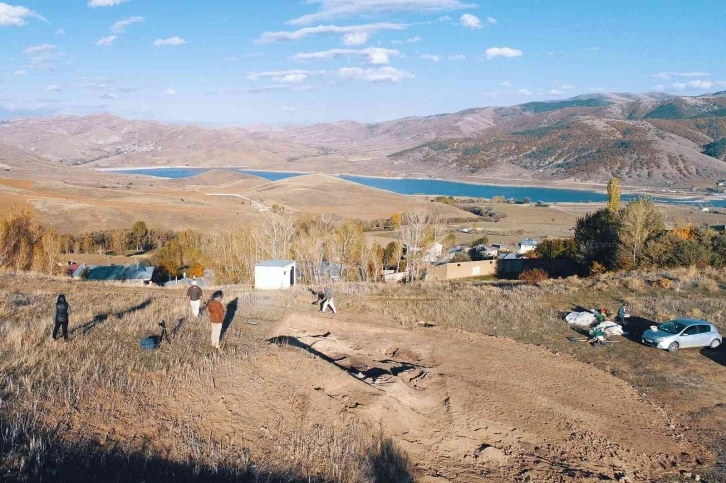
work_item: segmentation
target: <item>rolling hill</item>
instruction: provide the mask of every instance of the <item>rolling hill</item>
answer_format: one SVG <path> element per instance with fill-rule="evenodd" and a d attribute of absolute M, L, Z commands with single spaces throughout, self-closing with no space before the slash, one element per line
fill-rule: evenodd
<path fill-rule="evenodd" d="M 169 125 L 154 121 L 127 120 L 109 115 L 16 120 L 0 122 L 0 141 L 60 165 L 91 167 L 170 166 L 243 166 L 260 169 L 403 176 L 427 175 L 451 178 L 468 176 L 493 177 L 544 182 L 565 181 L 606 182 L 612 175 L 636 184 L 657 185 L 672 181 L 707 185 L 712 178 L 726 178 L 726 97 L 720 93 L 695 97 L 674 96 L 661 93 L 596 93 L 555 101 L 526 103 L 517 106 L 475 108 L 453 113 L 372 123 L 345 121 L 277 129 L 266 127 L 209 129 L 198 126 Z"/>
<path fill-rule="evenodd" d="M 615 102 L 602 98 L 524 104 L 518 107 L 532 115 L 522 115 L 470 136 L 439 139 L 390 155 L 389 159 L 401 165 L 409 165 L 418 169 L 422 166 L 449 166 L 456 170 L 480 175 L 522 177 L 540 180 L 573 180 L 603 181 L 614 175 L 630 182 L 658 183 L 688 181 L 706 181 L 726 175 L 725 153 L 722 148 L 726 134 L 726 98 L 705 96 L 697 98 L 683 98 L 649 99 L 630 102 Z"/>
<path fill-rule="evenodd" d="M 258 201 L 262 201 L 269 205 L 280 204 L 294 211 L 309 213 L 339 215 L 364 219 L 375 219 L 395 213 L 400 213 L 416 207 L 426 207 L 447 218 L 471 218 L 472 214 L 452 206 L 438 203 L 432 203 L 423 199 L 398 194 L 384 190 L 368 187 L 332 176 L 315 174 L 294 177 L 268 183 L 248 191 L 245 196 Z"/>

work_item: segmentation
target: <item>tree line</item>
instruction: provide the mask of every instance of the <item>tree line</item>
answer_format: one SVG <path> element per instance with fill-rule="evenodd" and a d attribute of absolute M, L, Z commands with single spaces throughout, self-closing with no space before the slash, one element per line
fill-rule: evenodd
<path fill-rule="evenodd" d="M 697 226 L 687 223 L 681 224 L 670 230 L 666 230 L 664 214 L 651 198 L 638 198 L 621 207 L 619 182 L 613 178 L 608 187 L 608 206 L 579 218 L 576 223 L 574 237 L 566 239 L 546 240 L 540 243 L 533 256 L 545 258 L 572 258 L 578 260 L 589 273 L 595 274 L 609 271 L 690 266 L 704 267 L 709 266 L 726 267 L 726 232 L 719 233 L 707 226 Z"/>

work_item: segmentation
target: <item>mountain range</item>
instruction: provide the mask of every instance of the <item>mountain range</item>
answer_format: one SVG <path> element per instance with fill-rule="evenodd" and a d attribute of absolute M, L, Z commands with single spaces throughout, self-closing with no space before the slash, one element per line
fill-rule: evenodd
<path fill-rule="evenodd" d="M 191 125 L 176 125 L 144 120 L 127 120 L 107 114 L 0 120 L 0 142 L 7 145 L 4 151 L 31 153 L 20 158 L 70 166 L 103 167 L 174 166 L 242 166 L 255 169 L 333 172 L 374 175 L 507 178 L 515 180 L 604 182 L 614 175 L 630 183 L 653 185 L 680 182 L 705 184 L 726 177 L 726 91 L 696 97 L 676 96 L 660 93 L 598 93 L 549 102 L 531 102 L 515 106 L 474 108 L 454 113 L 370 123 L 347 121 L 283 128 L 268 126 L 209 128 Z M 18 163 L 2 161 L 11 166 Z"/>

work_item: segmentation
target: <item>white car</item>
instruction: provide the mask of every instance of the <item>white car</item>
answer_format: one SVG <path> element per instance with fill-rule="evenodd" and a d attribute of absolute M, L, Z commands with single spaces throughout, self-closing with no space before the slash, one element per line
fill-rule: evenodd
<path fill-rule="evenodd" d="M 695 319 L 676 319 L 669 322 L 659 325 L 644 332 L 642 336 L 642 342 L 643 344 L 667 350 L 672 353 L 677 352 L 680 348 L 707 347 L 715 349 L 721 345 L 723 338 L 714 325 L 707 321 Z"/>

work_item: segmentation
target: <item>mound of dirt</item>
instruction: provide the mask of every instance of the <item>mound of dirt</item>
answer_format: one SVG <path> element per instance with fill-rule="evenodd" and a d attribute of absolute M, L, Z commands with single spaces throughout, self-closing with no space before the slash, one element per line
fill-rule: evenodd
<path fill-rule="evenodd" d="M 318 411 L 318 418 L 330 418 L 336 409 L 376 421 L 409 453 L 421 476 L 435 476 L 457 481 L 532 479 L 538 481 L 621 479 L 650 480 L 675 464 L 675 456 L 688 449 L 669 428 L 664 412 L 645 401 L 626 382 L 573 359 L 509 340 L 442 328 L 403 329 L 382 321 L 361 323 L 360 319 L 331 318 L 309 314 L 291 314 L 270 332 L 270 341 L 301 348 L 315 357 L 298 350 L 292 373 L 285 368 L 264 370 L 276 373 L 308 398 L 318 398 L 320 405 L 310 404 L 310 411 Z M 272 395 L 258 394 L 262 400 L 270 401 Z"/>

